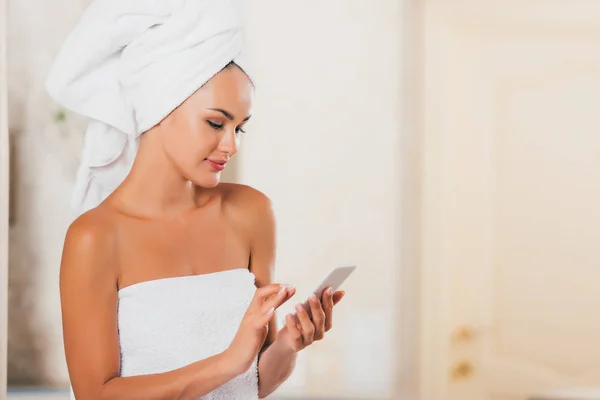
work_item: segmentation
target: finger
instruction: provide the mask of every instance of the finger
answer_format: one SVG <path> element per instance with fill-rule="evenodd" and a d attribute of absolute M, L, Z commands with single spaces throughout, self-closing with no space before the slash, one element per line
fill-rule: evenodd
<path fill-rule="evenodd" d="M 302 335 L 301 331 L 298 326 L 295 316 L 291 314 L 288 314 L 285 319 L 286 327 L 290 336 L 290 338 L 297 341 L 302 340 Z"/>
<path fill-rule="evenodd" d="M 334 305 L 338 304 L 345 295 L 345 291 L 338 291 L 334 293 L 333 298 L 333 303 Z"/>
<path fill-rule="evenodd" d="M 276 309 L 289 299 L 287 286 L 282 286 L 280 290 L 276 295 L 272 296 L 265 301 L 262 307 L 262 311 L 265 312 L 272 308 Z"/>
<path fill-rule="evenodd" d="M 324 291 L 322 298 L 323 298 L 322 304 L 325 315 L 325 319 L 324 328 L 327 333 L 332 327 L 332 319 L 334 302 L 333 301 L 333 288 L 329 288 Z"/>
<path fill-rule="evenodd" d="M 253 299 L 251 305 L 257 307 L 263 305 L 265 299 L 270 296 L 278 293 L 282 289 L 282 285 L 278 284 L 270 284 L 257 289 Z"/>
<path fill-rule="evenodd" d="M 324 337 L 325 323 L 325 313 L 321 304 L 316 295 L 310 295 L 309 301 L 314 329 L 315 329 L 313 337 L 314 340 L 320 340 Z"/>
<path fill-rule="evenodd" d="M 275 314 L 275 307 L 272 307 L 267 310 L 263 311 L 262 315 L 258 314 L 255 320 L 256 324 L 255 328 L 265 327 L 264 326 L 269 323 Z"/>
<path fill-rule="evenodd" d="M 299 321 L 300 329 L 302 334 L 304 345 L 310 345 L 314 340 L 315 328 L 308 315 L 308 313 L 300 303 L 296 307 L 296 313 Z"/>
<path fill-rule="evenodd" d="M 283 301 L 280 303 L 282 304 L 286 302 L 296 294 L 296 290 L 294 286 L 292 285 L 285 285 L 287 286 L 287 290 L 284 297 Z M 263 305 L 275 298 L 279 295 L 279 292 L 276 293 L 271 295 L 264 300 Z"/>
<path fill-rule="evenodd" d="M 287 295 L 285 299 L 286 302 L 288 300 L 296 294 L 296 288 L 292 285 L 286 285 L 288 286 L 287 291 Z"/>

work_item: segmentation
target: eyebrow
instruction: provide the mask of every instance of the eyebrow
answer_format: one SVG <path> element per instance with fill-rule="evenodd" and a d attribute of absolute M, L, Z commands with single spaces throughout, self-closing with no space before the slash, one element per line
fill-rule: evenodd
<path fill-rule="evenodd" d="M 209 110 L 217 111 L 222 113 L 224 116 L 230 120 L 232 120 L 234 119 L 233 115 L 225 110 L 218 108 L 209 108 Z M 243 122 L 248 121 L 251 117 L 251 115 L 250 115 L 245 118 L 244 118 Z"/>

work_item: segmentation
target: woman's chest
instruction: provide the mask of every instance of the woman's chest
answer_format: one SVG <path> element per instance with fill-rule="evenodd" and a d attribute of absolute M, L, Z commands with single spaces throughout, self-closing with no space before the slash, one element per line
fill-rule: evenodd
<path fill-rule="evenodd" d="M 143 281 L 178 276 L 197 275 L 237 268 L 248 268 L 250 254 L 250 239 L 240 230 L 225 220 L 208 219 L 196 220 L 189 223 L 147 223 L 130 226 L 123 230 L 119 243 L 119 263 L 120 279 L 119 286 L 123 287 Z"/>

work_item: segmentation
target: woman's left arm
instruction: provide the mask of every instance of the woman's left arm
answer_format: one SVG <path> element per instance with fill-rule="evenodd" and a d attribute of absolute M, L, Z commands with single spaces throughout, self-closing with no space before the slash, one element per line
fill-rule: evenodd
<path fill-rule="evenodd" d="M 293 372 L 298 352 L 314 342 L 323 338 L 326 332 L 331 329 L 333 306 L 339 302 L 344 295 L 343 291 L 333 293 L 330 289 L 326 289 L 323 294 L 321 302 L 315 295 L 309 301 L 312 318 L 300 304 L 296 308 L 298 319 L 291 315 L 287 315 L 284 329 L 278 330 L 277 319 L 273 318 L 269 325 L 269 332 L 258 361 L 259 388 L 259 398 L 263 398 L 274 392 Z M 258 287 L 270 284 L 274 273 L 276 247 L 275 220 L 270 200 L 262 194 L 253 208 L 259 211 L 254 214 L 256 216 L 251 243 L 250 269 L 256 275 L 256 283 Z M 296 293 L 294 289 L 289 293 L 289 297 Z"/>
<path fill-rule="evenodd" d="M 258 288 L 272 283 L 275 266 L 276 244 L 276 230 L 274 214 L 270 200 L 262 193 L 254 192 L 252 198 L 252 221 L 250 253 L 250 269 L 256 277 L 256 284 Z M 259 387 L 259 398 L 263 398 L 275 391 L 292 373 L 295 365 L 296 357 L 296 351 L 280 349 L 273 345 L 276 339 L 278 329 L 276 317 L 271 319 L 268 334 L 259 357 L 258 365 Z M 291 297 L 295 292 L 295 288 L 289 295 Z"/>

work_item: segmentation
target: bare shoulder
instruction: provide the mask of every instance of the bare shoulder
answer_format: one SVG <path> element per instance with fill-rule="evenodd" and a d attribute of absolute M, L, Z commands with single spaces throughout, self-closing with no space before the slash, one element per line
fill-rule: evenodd
<path fill-rule="evenodd" d="M 65 241 L 65 246 L 72 245 L 82 246 L 87 251 L 106 251 L 111 244 L 114 234 L 113 224 L 108 211 L 100 208 L 95 208 L 81 215 L 71 223 L 67 231 Z"/>
<path fill-rule="evenodd" d="M 227 184 L 222 187 L 222 205 L 229 218 L 244 232 L 249 244 L 250 252 L 249 269 L 254 273 L 257 286 L 261 287 L 272 282 L 275 262 L 276 244 L 275 231 L 276 231 L 274 214 L 271 201 L 265 194 L 249 186 Z M 277 332 L 276 326 L 272 326 L 272 331 Z"/>
<path fill-rule="evenodd" d="M 103 208 L 96 208 L 83 214 L 73 221 L 67 231 L 64 243 L 60 274 L 61 286 L 67 285 L 73 281 L 102 278 L 97 281 L 101 282 L 107 279 L 116 279 L 117 273 L 114 263 L 116 252 L 116 238 L 113 220 L 110 216 L 110 211 Z"/>
<path fill-rule="evenodd" d="M 220 183 L 219 187 L 221 191 L 223 208 L 231 215 L 237 219 L 241 218 L 246 221 L 250 221 L 254 224 L 259 223 L 270 223 L 273 218 L 272 202 L 266 194 L 252 187 L 247 185 L 227 183 Z"/>

